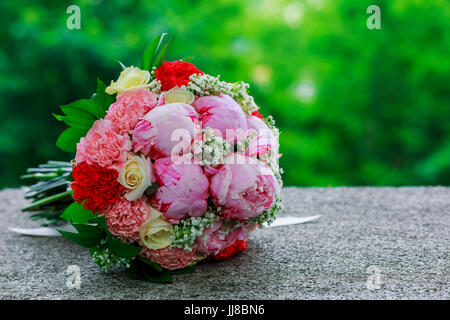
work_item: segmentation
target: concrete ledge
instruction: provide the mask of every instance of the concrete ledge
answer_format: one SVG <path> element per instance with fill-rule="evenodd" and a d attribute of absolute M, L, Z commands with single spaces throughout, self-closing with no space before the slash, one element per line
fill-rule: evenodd
<path fill-rule="evenodd" d="M 7 189 L 0 192 L 0 299 L 450 299 L 450 187 L 364 188 L 283 188 L 283 197 L 287 215 L 304 216 L 322 214 L 321 219 L 307 224 L 281 227 L 256 231 L 249 242 L 249 250 L 225 262 L 200 264 L 193 274 L 177 276 L 172 284 L 156 284 L 128 280 L 124 274 L 103 274 L 90 258 L 88 251 L 62 238 L 44 238 L 20 236 L 7 230 L 10 226 L 37 226 L 19 209 L 26 203 L 20 190 Z M 69 289 L 66 285 L 66 267 L 76 264 L 81 268 L 81 289 Z M 369 290 L 366 282 L 374 277 L 366 268 L 372 265 L 380 271 L 381 285 L 380 289 Z"/>

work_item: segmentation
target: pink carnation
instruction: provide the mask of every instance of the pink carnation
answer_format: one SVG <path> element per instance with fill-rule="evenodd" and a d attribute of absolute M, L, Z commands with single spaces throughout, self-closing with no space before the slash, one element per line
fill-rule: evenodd
<path fill-rule="evenodd" d="M 181 219 L 191 216 L 197 217 L 201 216 L 206 212 L 207 206 L 209 182 L 200 165 L 191 163 L 184 157 L 180 159 L 180 163 L 173 163 L 171 158 L 165 158 L 156 160 L 154 166 L 156 177 L 159 187 L 156 192 L 151 196 L 151 205 L 163 213 L 165 218 L 172 223 L 176 223 Z"/>
<path fill-rule="evenodd" d="M 237 240 L 244 240 L 248 238 L 249 234 L 254 228 L 255 226 L 250 227 L 246 227 L 242 226 L 234 229 L 231 229 L 232 224 L 222 222 L 222 220 L 216 220 L 212 226 L 204 230 L 202 236 L 197 239 L 195 243 L 198 252 L 214 256 L 218 254 L 226 248 L 230 246 Z"/>
<path fill-rule="evenodd" d="M 104 215 L 107 223 L 108 229 L 112 234 L 124 239 L 131 241 L 139 241 L 139 228 L 149 217 L 149 208 L 147 202 L 147 197 L 144 196 L 135 201 L 129 201 L 124 198 L 118 201 L 117 201 L 101 210 L 101 214 Z"/>
<path fill-rule="evenodd" d="M 112 128 L 111 121 L 107 120 L 97 120 L 87 134 L 85 138 L 84 136 L 77 145 L 76 162 L 77 164 L 84 161 L 90 165 L 94 164 L 119 171 L 122 166 L 127 160 L 128 153 L 131 149 L 132 145 L 128 135 L 120 135 L 114 132 Z"/>
<path fill-rule="evenodd" d="M 156 105 L 158 99 L 158 95 L 149 91 L 148 89 L 140 88 L 141 89 L 127 90 L 117 96 L 117 101 L 111 105 L 105 117 L 106 120 L 111 120 L 113 130 L 120 135 L 125 135 L 135 128 L 140 118 L 141 118 Z"/>
<path fill-rule="evenodd" d="M 141 256 L 153 262 L 158 264 L 164 268 L 170 270 L 185 268 L 193 263 L 197 260 L 197 256 L 194 250 L 190 252 L 181 248 L 175 248 L 169 249 L 169 246 L 161 249 L 156 250 L 145 248 L 140 252 Z"/>
<path fill-rule="evenodd" d="M 239 154 L 229 154 L 224 165 L 210 179 L 210 187 L 211 197 L 214 203 L 222 208 L 222 215 L 223 219 L 244 220 L 260 215 L 264 210 L 268 210 L 272 205 L 276 194 L 280 193 L 280 186 L 267 166 L 257 159 L 251 159 L 247 156 Z"/>

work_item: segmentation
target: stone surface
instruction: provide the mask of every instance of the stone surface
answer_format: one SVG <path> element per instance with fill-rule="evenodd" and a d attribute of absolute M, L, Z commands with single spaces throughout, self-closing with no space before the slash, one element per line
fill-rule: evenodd
<path fill-rule="evenodd" d="M 450 187 L 368 188 L 283 188 L 283 198 L 286 208 L 286 215 L 305 216 L 320 214 L 322 218 L 310 223 L 255 231 L 249 242 L 249 251 L 223 262 L 200 264 L 193 274 L 177 276 L 172 284 L 157 284 L 128 280 L 124 274 L 103 274 L 90 258 L 88 251 L 62 238 L 48 238 L 21 236 L 7 230 L 10 226 L 32 227 L 39 224 L 28 219 L 28 214 L 19 211 L 26 203 L 20 190 L 2 190 L 0 194 L 0 299 L 7 299 L 371 299 L 450 299 Z M 71 265 L 78 265 L 81 270 L 81 289 L 69 289 L 66 285 L 66 268 Z M 373 266 L 380 271 L 381 285 L 379 289 L 369 290 L 366 283 L 373 284 L 374 275 L 368 266 Z"/>

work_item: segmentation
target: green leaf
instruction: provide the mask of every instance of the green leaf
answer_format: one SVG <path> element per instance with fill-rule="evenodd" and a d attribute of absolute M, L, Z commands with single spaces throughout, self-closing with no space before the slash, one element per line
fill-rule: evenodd
<path fill-rule="evenodd" d="M 99 79 L 97 79 L 97 86 L 96 91 L 94 94 L 91 98 L 93 100 L 97 102 L 102 108 L 105 112 L 109 109 L 110 106 L 115 100 L 114 96 L 110 95 L 105 92 L 106 88 L 106 85 Z"/>
<path fill-rule="evenodd" d="M 137 260 L 134 260 L 138 263 L 140 272 L 143 277 L 143 279 L 152 282 L 159 282 L 157 283 L 166 282 L 172 282 L 172 277 L 167 270 L 166 270 L 162 268 L 158 265 L 161 269 L 161 271 L 156 270 L 153 265 L 155 264 L 147 262 L 151 262 L 145 259 L 141 259 Z"/>
<path fill-rule="evenodd" d="M 194 265 L 191 265 L 182 269 L 179 269 L 170 271 L 168 272 L 172 275 L 179 275 L 192 273 L 195 269 L 196 268 L 196 264 L 192 264 Z"/>
<path fill-rule="evenodd" d="M 80 226 L 85 226 L 86 228 L 86 225 L 77 225 L 79 226 L 74 225 L 74 226 L 79 232 L 80 233 L 76 233 L 68 232 L 57 229 L 58 232 L 64 237 L 84 247 L 90 248 L 95 246 L 99 244 L 104 237 L 104 232 L 98 228 L 96 229 L 101 231 L 99 232 L 86 232 L 87 230 L 83 228 L 80 228 Z M 84 230 L 85 231 L 80 231 L 80 230 Z"/>
<path fill-rule="evenodd" d="M 196 58 L 193 56 L 189 56 L 185 57 L 179 60 L 184 61 L 188 61 L 193 60 Z"/>
<path fill-rule="evenodd" d="M 110 104 L 114 102 L 114 98 L 106 94 L 104 91 L 106 87 L 102 81 L 98 79 L 96 92 L 91 99 L 81 99 L 69 104 L 61 106 L 60 107 L 64 114 L 65 115 L 54 115 L 57 120 L 66 122 L 65 123 L 71 127 L 64 131 L 59 137 L 56 143 L 57 146 L 64 151 L 69 152 L 76 152 L 76 145 L 82 137 L 84 137 L 96 120 L 103 118 L 106 114 L 106 110 L 109 108 Z"/>
<path fill-rule="evenodd" d="M 88 223 L 90 219 L 91 219 L 96 216 L 95 215 L 92 211 L 88 210 L 85 209 L 83 205 L 76 202 L 73 202 L 72 204 L 67 207 L 60 217 L 61 218 L 67 221 L 75 223 Z"/>
<path fill-rule="evenodd" d="M 101 235 L 103 239 L 103 237 L 105 234 L 104 230 L 103 230 L 97 226 L 86 224 L 81 224 L 75 223 L 71 225 L 80 233 L 96 235 Z"/>
<path fill-rule="evenodd" d="M 96 251 L 97 253 L 98 247 L 99 246 L 93 246 L 95 247 L 90 247 L 89 250 L 91 256 L 93 259 L 93 255 Z"/>
<path fill-rule="evenodd" d="M 98 227 L 105 231 L 108 231 L 106 221 L 104 216 L 100 216 L 93 218 L 88 221 L 89 223 L 94 224 Z"/>
<path fill-rule="evenodd" d="M 144 192 L 147 196 L 151 196 L 154 192 L 155 193 L 159 186 L 159 184 L 155 182 L 156 183 L 151 183 L 153 184 L 144 191 Z"/>
<path fill-rule="evenodd" d="M 154 61 L 154 62 L 153 66 L 157 68 L 163 63 L 164 59 L 165 53 L 170 42 L 170 38 L 167 43 L 163 46 L 157 55 Z"/>
<path fill-rule="evenodd" d="M 148 263 L 143 259 L 134 259 L 129 268 L 127 268 L 127 275 L 130 279 L 137 280 L 143 280 L 151 282 L 164 283 L 169 283 L 173 281 L 171 274 L 168 271 L 161 268 L 161 271 L 155 270 L 152 265 Z"/>
<path fill-rule="evenodd" d="M 61 133 L 57 140 L 56 145 L 58 147 L 62 150 L 68 152 L 76 152 L 76 146 L 80 139 L 85 136 L 88 130 L 85 130 L 77 128 L 69 128 L 67 129 Z"/>
<path fill-rule="evenodd" d="M 125 70 L 127 68 L 121 61 L 117 60 L 117 61 L 122 68 L 122 70 Z"/>
<path fill-rule="evenodd" d="M 67 115 L 76 117 L 80 116 L 80 112 L 84 111 L 92 115 L 94 120 L 103 118 L 106 114 L 106 110 L 101 106 L 99 102 L 91 99 L 81 99 L 66 105 L 60 107 L 63 112 Z"/>
<path fill-rule="evenodd" d="M 137 246 L 123 242 L 109 234 L 107 238 L 107 242 L 109 247 L 113 254 L 119 257 L 126 258 L 132 258 L 139 254 L 141 250 L 141 248 Z"/>
<path fill-rule="evenodd" d="M 143 276 L 144 274 L 145 279 L 151 282 L 162 283 L 171 283 L 173 280 L 172 276 L 168 273 L 163 273 L 165 272 L 160 273 L 152 272 L 145 268 L 143 268 L 141 269 Z"/>
<path fill-rule="evenodd" d="M 168 33 L 162 33 L 151 40 L 151 41 L 144 51 L 142 58 L 142 62 L 141 66 L 143 70 L 146 70 L 151 71 L 154 64 L 155 58 L 157 54 L 162 43 L 163 39 L 167 34 Z"/>
<path fill-rule="evenodd" d="M 55 116 L 58 120 L 66 122 L 67 120 L 72 122 L 81 124 L 86 125 L 90 128 L 95 120 L 97 120 L 95 116 L 90 112 L 86 110 L 75 107 L 68 105 L 66 106 L 60 106 L 61 110 L 64 112 L 65 116 L 59 116 L 57 117 Z"/>
<path fill-rule="evenodd" d="M 130 264 L 132 265 L 128 268 L 126 270 L 127 277 L 132 280 L 145 280 L 140 275 L 139 265 L 136 262 L 137 259 L 136 259 Z"/>
<path fill-rule="evenodd" d="M 53 114 L 53 115 L 57 120 L 65 122 L 68 126 L 80 129 L 84 129 L 89 130 L 92 125 L 93 121 L 94 121 L 92 115 L 89 114 L 85 112 L 78 117 L 74 116 L 69 116 L 59 115 Z"/>
<path fill-rule="evenodd" d="M 148 265 L 157 271 L 162 272 L 164 270 L 160 265 L 153 262 L 140 256 L 137 258 L 142 261 L 144 263 Z"/>

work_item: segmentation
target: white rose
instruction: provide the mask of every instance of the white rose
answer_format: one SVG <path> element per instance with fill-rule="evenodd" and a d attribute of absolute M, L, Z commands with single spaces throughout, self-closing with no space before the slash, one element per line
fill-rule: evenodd
<path fill-rule="evenodd" d="M 168 246 L 172 243 L 171 236 L 173 232 L 172 224 L 163 219 L 161 212 L 160 212 L 155 209 L 150 207 L 150 218 L 146 222 L 142 224 L 139 230 L 141 244 L 146 246 L 147 248 L 155 250 L 164 248 Z"/>
<path fill-rule="evenodd" d="M 125 195 L 125 198 L 130 201 L 139 200 L 137 199 L 141 198 L 146 189 L 152 185 L 153 175 L 152 167 L 150 159 L 147 159 L 143 156 L 138 156 L 129 154 L 127 161 L 119 172 L 118 181 L 120 184 L 129 190 Z"/>
<path fill-rule="evenodd" d="M 140 69 L 132 66 L 125 69 L 121 72 L 119 77 L 116 82 L 112 81 L 111 82 L 110 86 L 107 87 L 105 91 L 109 94 L 119 93 L 119 94 L 126 90 L 137 88 L 146 87 L 150 80 L 150 74 L 148 71 Z"/>
<path fill-rule="evenodd" d="M 195 98 L 194 94 L 192 92 L 182 89 L 178 87 L 175 87 L 163 93 L 164 97 L 164 102 L 165 104 L 176 103 L 192 104 L 194 102 Z"/>

